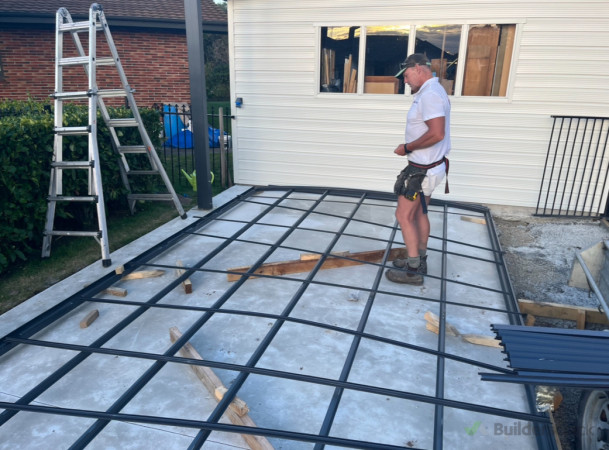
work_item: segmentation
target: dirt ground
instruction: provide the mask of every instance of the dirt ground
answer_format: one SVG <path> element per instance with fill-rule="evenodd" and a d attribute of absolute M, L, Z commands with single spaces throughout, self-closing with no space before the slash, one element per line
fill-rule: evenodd
<path fill-rule="evenodd" d="M 598 303 L 594 294 L 568 285 L 576 253 L 586 249 L 600 241 L 609 239 L 609 231 L 601 221 L 588 219 L 566 219 L 534 217 L 532 213 L 497 210 L 491 206 L 493 217 L 515 294 L 520 299 L 593 307 L 597 307 Z M 560 388 L 564 399 L 554 415 L 558 432 L 563 450 L 575 450 L 575 439 L 579 401 L 582 391 L 577 389 Z M 548 320 L 535 325 L 552 326 L 574 328 L 574 322 L 566 321 Z"/>

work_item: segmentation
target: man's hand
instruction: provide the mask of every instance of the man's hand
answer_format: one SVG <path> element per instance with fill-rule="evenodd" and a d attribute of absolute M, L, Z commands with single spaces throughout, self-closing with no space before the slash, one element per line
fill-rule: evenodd
<path fill-rule="evenodd" d="M 406 154 L 404 146 L 404 144 L 399 144 L 394 151 L 394 153 L 400 156 L 405 156 Z"/>

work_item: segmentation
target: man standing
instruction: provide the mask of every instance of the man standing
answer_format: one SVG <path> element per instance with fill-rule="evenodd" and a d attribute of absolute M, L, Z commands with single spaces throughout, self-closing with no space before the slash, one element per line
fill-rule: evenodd
<path fill-rule="evenodd" d="M 394 282 L 420 286 L 427 271 L 427 245 L 430 233 L 430 224 L 427 215 L 427 210 L 433 190 L 439 185 L 448 171 L 448 161 L 446 157 L 450 150 L 450 102 L 445 90 L 431 71 L 428 59 L 422 54 L 412 54 L 406 59 L 396 77 L 403 76 L 404 82 L 410 86 L 413 97 L 413 102 L 408 113 L 405 134 L 405 143 L 400 145 L 393 151 L 398 155 L 407 157 L 409 164 L 398 176 L 394 190 L 398 198 L 396 214 L 407 250 L 407 259 L 395 259 L 393 263 L 397 268 L 386 271 L 386 277 Z"/>

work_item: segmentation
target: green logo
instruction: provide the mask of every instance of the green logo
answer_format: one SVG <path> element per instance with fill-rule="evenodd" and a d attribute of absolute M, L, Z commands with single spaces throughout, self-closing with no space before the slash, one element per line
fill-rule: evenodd
<path fill-rule="evenodd" d="M 471 427 L 466 427 L 465 429 L 468 435 L 473 436 L 477 431 L 481 423 L 480 421 L 476 421 Z"/>

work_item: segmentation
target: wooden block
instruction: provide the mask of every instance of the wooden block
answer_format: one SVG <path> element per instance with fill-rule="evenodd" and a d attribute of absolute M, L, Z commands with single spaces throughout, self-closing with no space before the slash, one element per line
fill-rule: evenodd
<path fill-rule="evenodd" d="M 124 271 L 124 267 L 125 266 L 121 265 L 119 266 L 115 269 L 115 273 L 118 275 L 121 275 Z"/>
<path fill-rule="evenodd" d="M 525 323 L 526 326 L 534 326 L 536 319 L 536 317 L 535 316 L 531 314 L 527 314 L 526 316 Z"/>
<path fill-rule="evenodd" d="M 485 219 L 486 218 L 481 217 L 467 216 L 461 216 L 461 220 L 479 224 L 486 225 L 487 223 Z"/>
<path fill-rule="evenodd" d="M 563 395 L 559 392 L 561 391 L 557 391 L 554 397 L 553 410 L 554 411 L 556 411 L 560 406 L 563 400 Z"/>
<path fill-rule="evenodd" d="M 277 276 L 311 271 L 318 262 L 320 258 L 315 259 L 283 261 L 264 264 L 254 271 L 254 274 Z M 382 260 L 385 250 L 375 250 L 355 253 L 347 252 L 344 256 L 353 259 L 346 259 L 334 256 L 329 256 L 322 265 L 321 270 L 325 270 L 335 268 L 349 267 L 364 264 L 368 262 L 378 263 Z M 227 279 L 230 282 L 236 281 L 241 278 L 241 274 L 249 271 L 252 266 L 245 266 L 243 267 L 231 268 L 226 271 L 231 272 L 239 272 L 237 273 L 227 273 Z M 390 261 L 403 254 L 404 248 L 394 248 L 389 251 L 388 260 Z M 256 278 L 252 276 L 249 278 Z"/>
<path fill-rule="evenodd" d="M 192 283 L 189 278 L 187 278 L 181 283 L 183 287 L 186 294 L 190 294 L 193 292 L 192 287 Z M 176 276 L 178 277 L 184 274 L 185 270 L 180 268 L 176 270 Z M 179 267 L 183 267 L 183 264 L 181 260 L 178 260 L 176 264 Z"/>
<path fill-rule="evenodd" d="M 577 329 L 585 329 L 586 319 L 586 312 L 583 310 L 578 310 L 577 313 L 576 321 L 576 325 Z"/>
<path fill-rule="evenodd" d="M 196 374 L 210 393 L 216 398 L 220 395 L 222 399 L 227 389 L 211 368 L 195 365 L 191 365 L 192 369 Z M 249 409 L 245 402 L 235 397 L 225 412 L 226 417 L 235 425 L 251 427 L 256 429 L 256 425 L 248 414 Z M 253 434 L 241 434 L 243 438 L 252 450 L 274 450 L 274 448 L 264 436 L 257 436 Z M 202 360 L 201 356 L 191 344 L 187 343 L 179 351 L 180 355 L 186 358 Z M 177 327 L 170 327 L 170 338 L 172 342 L 176 342 L 182 335 Z"/>
<path fill-rule="evenodd" d="M 127 295 L 127 290 L 123 288 L 115 287 L 110 287 L 102 291 L 103 294 L 107 294 L 120 297 L 126 297 Z"/>
<path fill-rule="evenodd" d="M 120 279 L 124 281 L 129 280 L 149 278 L 162 276 L 166 272 L 163 270 L 145 270 L 141 271 L 137 271 L 127 274 Z"/>
<path fill-rule="evenodd" d="M 581 307 L 544 302 L 536 302 L 524 299 L 519 299 L 518 302 L 520 311 L 525 314 L 530 314 L 542 317 L 546 317 L 558 319 L 575 321 L 582 320 L 580 311 L 585 312 L 585 322 L 605 325 L 609 325 L 609 321 L 604 313 L 594 308 Z"/>
<path fill-rule="evenodd" d="M 99 311 L 96 309 L 87 314 L 81 321 L 80 324 L 80 328 L 86 328 L 92 324 L 99 316 Z"/>

